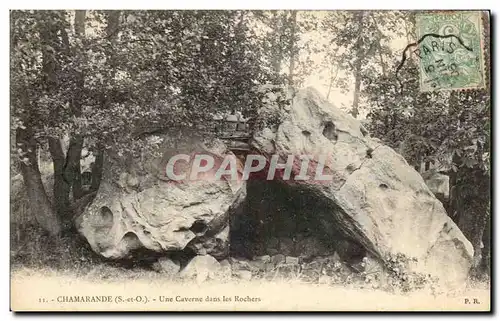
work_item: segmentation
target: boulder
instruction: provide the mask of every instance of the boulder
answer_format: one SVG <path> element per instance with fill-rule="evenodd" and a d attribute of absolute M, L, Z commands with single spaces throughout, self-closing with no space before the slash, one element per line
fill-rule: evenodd
<path fill-rule="evenodd" d="M 268 251 L 266 252 L 269 256 L 273 256 L 279 254 L 279 251 L 277 249 L 271 248 L 266 250 Z"/>
<path fill-rule="evenodd" d="M 198 255 L 193 258 L 180 273 L 180 277 L 186 279 L 196 279 L 197 282 L 202 282 L 211 279 L 213 280 L 220 279 L 220 277 L 225 271 L 220 264 L 216 259 L 209 255 Z"/>
<path fill-rule="evenodd" d="M 223 260 L 219 262 L 221 267 L 220 273 L 219 273 L 222 279 L 230 279 L 232 275 L 232 267 L 229 261 L 227 260 Z"/>
<path fill-rule="evenodd" d="M 286 257 L 282 254 L 278 254 L 272 257 L 271 258 L 271 262 L 276 266 L 277 266 L 284 263 Z"/>
<path fill-rule="evenodd" d="M 313 213 L 326 232 L 340 229 L 345 238 L 362 246 L 368 255 L 382 262 L 395 253 L 400 253 L 409 258 L 416 258 L 417 262 L 410 267 L 412 271 L 431 274 L 438 277 L 442 283 L 451 286 L 464 283 L 470 269 L 473 249 L 470 243 L 451 219 L 447 216 L 444 208 L 429 189 L 418 172 L 391 148 L 370 137 L 359 121 L 334 106 L 323 98 L 313 89 L 307 88 L 297 93 L 291 105 L 286 108 L 275 106 L 266 106 L 263 115 L 279 115 L 275 124 L 257 119 L 257 128 L 250 145 L 268 158 L 277 153 L 281 160 L 286 160 L 288 155 L 307 155 L 310 165 L 307 173 L 311 178 L 307 180 L 293 180 L 300 172 L 300 161 L 295 163 L 292 172 L 292 180 L 282 181 L 289 188 L 309 196 Z M 332 176 L 323 181 L 314 173 L 322 156 L 327 158 L 322 174 Z"/>
<path fill-rule="evenodd" d="M 157 165 L 156 170 L 145 170 L 140 175 L 136 174 L 139 170 L 119 173 L 112 175 L 113 171 L 105 171 L 109 174 L 102 181 L 98 192 L 93 202 L 74 223 L 96 253 L 111 259 L 127 258 L 135 252 L 143 250 L 167 254 L 173 251 L 180 251 L 188 248 L 200 255 L 211 255 L 218 258 L 227 257 L 229 250 L 229 218 L 232 212 L 236 210 L 245 198 L 246 192 L 244 181 L 236 181 L 208 179 L 210 172 L 202 179 L 187 181 L 171 181 L 164 177 L 166 161 L 161 165 Z M 213 149 L 202 145 L 198 149 L 205 153 L 211 153 L 217 160 L 232 152 L 225 150 L 223 145 L 214 144 Z M 147 164 L 161 164 L 161 159 L 148 162 L 137 160 L 134 169 Z M 167 159 L 177 152 L 167 151 L 162 160 Z"/>
<path fill-rule="evenodd" d="M 160 257 L 157 262 L 154 262 L 152 266 L 153 270 L 166 275 L 169 276 L 173 276 L 177 274 L 180 270 L 180 264 L 167 257 Z"/>
<path fill-rule="evenodd" d="M 266 263 L 270 262 L 271 261 L 271 257 L 268 255 L 264 255 L 262 256 L 258 256 L 254 258 L 254 260 L 259 261 Z"/>
<path fill-rule="evenodd" d="M 423 173 L 422 176 L 425 182 L 429 188 L 432 193 L 444 204 L 448 203 L 449 198 L 450 186 L 450 180 L 448 175 L 445 175 L 435 171 L 436 170 L 430 170 Z"/>
<path fill-rule="evenodd" d="M 285 261 L 286 264 L 293 265 L 298 265 L 299 263 L 299 258 L 297 257 L 286 256 Z"/>
<path fill-rule="evenodd" d="M 246 281 L 248 281 L 252 279 L 252 272 L 247 270 L 240 270 L 233 272 L 233 275 L 237 277 L 239 279 Z"/>

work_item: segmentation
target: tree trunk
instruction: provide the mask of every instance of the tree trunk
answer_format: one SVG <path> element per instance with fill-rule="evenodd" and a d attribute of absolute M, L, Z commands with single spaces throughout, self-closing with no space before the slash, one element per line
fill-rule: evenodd
<path fill-rule="evenodd" d="M 375 26 L 378 35 L 378 39 L 376 41 L 377 51 L 378 53 L 383 75 L 385 78 L 387 75 L 387 68 L 382 55 L 382 47 L 381 43 L 383 36 L 383 34 L 378 25 L 377 21 L 372 13 L 370 16 Z M 405 26 L 406 28 L 406 24 L 405 22 Z"/>
<path fill-rule="evenodd" d="M 82 189 L 80 161 L 81 153 L 83 146 L 83 138 L 75 134 L 75 137 L 71 140 L 67 155 L 67 164 L 68 168 L 67 173 L 67 179 L 72 182 L 73 188 L 73 197 L 76 204 L 79 204 L 91 202 L 94 198 L 88 196 Z M 95 196 L 95 192 L 99 189 L 103 174 L 103 167 L 105 150 L 103 144 L 99 142 L 97 151 L 94 151 L 95 157 L 95 161 L 91 169 L 92 175 L 89 193 Z M 106 28 L 106 33 L 107 37 L 111 42 L 115 42 L 117 38 L 119 27 L 119 21 L 121 13 L 119 10 L 108 10 L 106 14 L 107 23 Z M 75 31 L 80 37 L 84 38 L 85 32 L 84 24 L 85 18 L 85 11 L 76 11 L 80 13 L 75 18 Z M 106 53 L 107 58 L 106 62 L 114 74 L 116 67 L 116 61 L 113 49 L 109 49 Z M 110 104 L 109 97 L 102 98 L 102 109 L 108 109 Z M 80 85 L 82 89 L 84 85 L 83 75 L 81 75 L 81 81 Z M 81 112 L 81 105 L 76 112 Z M 81 198 L 82 202 L 76 202 Z"/>
<path fill-rule="evenodd" d="M 25 154 L 25 161 L 20 162 L 21 171 L 30 203 L 30 209 L 33 215 L 42 228 L 53 236 L 58 235 L 61 231 L 60 221 L 51 204 L 48 198 L 43 184 L 38 166 L 36 155 L 37 146 L 31 130 L 28 127 L 25 129 L 18 128 L 16 134 L 16 141 Z"/>
<path fill-rule="evenodd" d="M 485 229 L 489 220 L 490 188 L 490 181 L 488 176 L 481 170 L 462 167 L 457 174 L 457 183 L 455 186 L 453 196 L 454 198 L 452 211 L 456 214 L 455 221 L 460 229 L 471 243 L 474 249 L 473 270 L 477 270 L 481 262 L 482 251 L 481 246 Z"/>
<path fill-rule="evenodd" d="M 106 12 L 107 23 L 106 28 L 106 36 L 112 43 L 116 42 L 119 28 L 120 26 L 120 19 L 121 11 L 117 10 L 110 10 Z M 110 60 L 107 60 L 113 73 L 116 69 L 116 64 L 117 64 L 113 47 L 110 47 L 106 52 L 107 58 Z"/>
<path fill-rule="evenodd" d="M 89 193 L 95 194 L 99 188 L 103 174 L 104 158 L 105 150 L 103 142 L 99 143 L 96 151 L 94 151 L 95 157 L 95 161 L 91 170 L 92 174 L 91 185 Z M 121 11 L 117 10 L 106 11 L 106 20 L 107 18 L 106 32 L 107 38 L 112 42 L 116 42 L 120 24 L 120 19 Z M 113 75 L 116 71 L 116 64 L 115 53 L 112 48 L 106 52 L 107 59 L 106 61 L 109 65 Z M 102 99 L 102 109 L 108 109 L 110 104 L 109 98 L 106 97 Z M 243 20 L 243 12 L 241 18 Z"/>
<path fill-rule="evenodd" d="M 337 78 L 337 77 L 339 70 L 339 66 L 337 65 L 335 65 L 338 52 L 340 48 L 341 47 L 337 47 L 335 53 L 331 59 L 331 67 L 329 77 L 330 77 L 329 82 L 328 90 L 326 98 L 328 100 L 334 83 Z M 334 70 L 335 66 L 337 67 L 335 73 L 334 75 Z"/>
<path fill-rule="evenodd" d="M 339 68 L 337 67 L 335 75 L 333 75 L 333 71 L 331 72 L 330 79 L 328 87 L 327 96 L 326 94 L 326 99 L 328 100 L 331 93 L 331 90 L 336 79 L 338 74 Z M 333 70 L 333 66 L 332 64 L 332 68 Z"/>
<path fill-rule="evenodd" d="M 274 74 L 277 78 L 280 76 L 281 68 L 281 64 L 283 57 L 283 51 L 282 47 L 283 47 L 282 43 L 283 27 L 286 21 L 286 12 L 284 12 L 280 18 L 280 12 L 276 11 L 273 14 L 272 21 L 274 28 L 271 36 L 272 38 L 272 46 L 271 50 L 272 54 L 271 59 L 271 66 Z"/>
<path fill-rule="evenodd" d="M 86 10 L 75 10 L 75 21 L 74 19 L 75 24 L 74 29 L 75 29 L 75 33 L 79 38 L 84 37 L 85 33 L 85 26 Z"/>
<path fill-rule="evenodd" d="M 64 177 L 72 187 L 73 199 L 76 200 L 83 196 L 83 192 L 81 182 L 81 164 L 80 166 L 81 152 L 83 147 L 84 139 L 80 134 L 74 133 L 71 139 L 66 157 L 66 163 Z M 80 71 L 75 70 L 76 84 L 77 84 L 73 99 L 72 108 L 73 115 L 77 117 L 81 116 L 84 84 L 84 74 Z M 76 10 L 75 14 L 74 25 L 75 34 L 84 44 L 85 38 L 85 26 L 86 10 Z"/>
<path fill-rule="evenodd" d="M 69 143 L 68 150 L 65 155 L 60 139 L 53 137 L 49 137 L 49 148 L 53 162 L 54 170 L 54 201 L 55 209 L 63 225 L 64 230 L 72 228 L 72 216 L 73 216 L 69 194 L 72 189 L 73 195 L 73 199 L 79 199 L 82 195 L 80 165 L 81 150 L 83 146 L 83 139 L 80 135 L 73 133 Z M 73 115 L 77 117 L 81 115 L 81 108 L 83 96 L 84 76 L 80 71 L 73 70 L 76 82 L 76 86 L 71 101 L 71 110 Z M 76 10 L 75 15 L 74 26 L 76 36 L 83 40 L 85 32 L 85 10 Z M 54 72 L 57 62 L 54 57 L 50 52 L 44 52 L 43 58 L 45 62 L 44 67 L 45 76 L 50 79 L 55 78 Z M 46 32 L 44 40 L 50 43 L 57 39 L 57 34 L 50 34 Z M 60 30 L 64 42 L 69 46 L 67 42 L 67 35 L 65 29 Z M 55 89 L 55 82 L 47 84 L 47 91 L 50 92 Z M 71 55 L 71 51 L 66 47 L 66 54 Z"/>
<path fill-rule="evenodd" d="M 68 150 L 65 155 L 60 139 L 53 137 L 49 138 L 49 149 L 53 160 L 54 172 L 54 204 L 57 213 L 63 223 L 63 229 L 67 229 L 71 228 L 71 219 L 73 215 L 71 208 L 71 204 L 69 195 L 71 190 L 73 191 L 73 198 L 77 199 L 82 196 L 80 165 L 80 160 L 81 150 L 83 146 L 83 138 L 77 134 L 73 134 L 69 142 Z M 74 91 L 71 101 L 71 110 L 73 115 L 77 117 L 81 115 L 81 104 L 84 81 L 82 72 L 74 70 L 77 85 Z M 75 13 L 75 34 L 83 40 L 85 31 L 85 11 L 77 10 Z M 57 63 L 52 55 L 45 53 L 43 59 L 55 66 Z M 45 75 L 50 78 L 54 72 L 54 68 L 44 67 Z M 46 41 L 51 42 L 56 35 L 46 35 Z M 64 39 L 67 39 L 66 31 L 62 29 L 60 31 Z M 53 90 L 55 86 L 47 86 L 49 92 Z M 71 50 L 67 50 L 67 54 L 71 54 Z"/>
<path fill-rule="evenodd" d="M 289 70 L 288 81 L 290 86 L 294 87 L 295 60 L 296 62 L 296 60 L 297 55 L 296 50 L 296 42 L 295 38 L 297 23 L 297 12 L 298 11 L 294 10 L 291 12 L 290 23 L 291 33 L 290 37 L 289 46 L 290 61 Z"/>
<path fill-rule="evenodd" d="M 378 52 L 381 65 L 382 69 L 383 76 L 386 77 L 387 75 L 387 68 L 385 63 L 383 59 L 382 52 L 382 48 L 379 42 L 378 47 Z"/>
<path fill-rule="evenodd" d="M 49 144 L 49 150 L 53 161 L 54 177 L 53 193 L 54 197 L 54 203 L 55 209 L 59 217 L 65 224 L 70 215 L 68 212 L 70 205 L 69 192 L 70 194 L 71 185 L 64 179 L 65 161 L 65 156 L 61 144 L 61 140 L 53 137 L 48 138 Z"/>
<path fill-rule="evenodd" d="M 458 199 L 455 194 L 457 188 L 455 187 L 457 184 L 457 173 L 452 170 L 451 169 L 448 173 L 449 177 L 449 197 L 448 204 L 446 204 L 445 208 L 449 217 L 451 217 L 454 222 L 457 223 L 456 219 L 455 210 L 457 207 L 458 209 L 457 203 L 456 205 Z"/>
<path fill-rule="evenodd" d="M 39 169 L 38 162 L 36 155 L 37 151 L 37 143 L 34 137 L 33 118 L 31 104 L 28 97 L 24 97 L 22 104 L 25 112 L 23 117 L 25 128 L 17 128 L 16 133 L 16 142 L 20 147 L 24 154 L 20 163 L 21 171 L 30 203 L 30 209 L 32 214 L 43 229 L 53 236 L 60 234 L 62 227 L 58 212 L 54 210 L 45 190 Z M 43 90 L 49 94 L 56 88 L 58 81 L 56 72 L 58 67 L 54 51 L 54 39 L 57 39 L 57 23 L 49 24 L 39 23 L 40 39 L 43 45 L 42 54 L 42 81 L 44 86 Z M 56 198 L 59 192 L 62 191 L 62 185 L 57 185 L 57 194 L 54 188 L 54 197 Z M 57 170 L 61 169 L 58 165 Z"/>
<path fill-rule="evenodd" d="M 355 84 L 353 100 L 353 105 L 351 113 L 351 115 L 356 119 L 359 114 L 359 99 L 360 95 L 361 77 L 361 59 L 358 58 L 356 63 L 354 75 L 355 77 Z"/>
<path fill-rule="evenodd" d="M 354 74 L 355 82 L 353 100 L 353 107 L 351 113 L 355 119 L 359 114 L 359 102 L 361 86 L 361 68 L 365 53 L 362 45 L 362 41 L 359 35 L 356 44 L 357 56 L 354 66 Z M 357 22 L 359 26 L 358 32 L 361 36 L 363 32 L 363 12 L 356 13 L 357 17 Z"/>
<path fill-rule="evenodd" d="M 83 193 L 81 183 L 81 170 L 80 165 L 81 153 L 83 146 L 83 139 L 79 134 L 74 134 L 74 137 L 70 139 L 69 147 L 67 153 L 65 166 L 64 177 L 65 181 L 72 186 L 73 197 L 74 201 L 83 196 Z"/>
<path fill-rule="evenodd" d="M 92 176 L 90 192 L 96 192 L 99 188 L 103 173 L 104 157 L 105 152 L 103 147 L 100 147 L 96 153 L 95 156 L 95 161 L 92 168 Z"/>

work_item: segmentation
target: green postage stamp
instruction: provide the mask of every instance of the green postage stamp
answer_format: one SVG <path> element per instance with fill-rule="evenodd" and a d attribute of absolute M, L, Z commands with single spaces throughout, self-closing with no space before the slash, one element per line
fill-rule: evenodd
<path fill-rule="evenodd" d="M 417 39 L 419 40 L 418 47 L 414 52 L 419 58 L 420 91 L 451 90 L 476 89 L 485 87 L 485 79 L 483 49 L 483 34 L 482 11 L 444 11 L 418 14 L 416 18 Z"/>

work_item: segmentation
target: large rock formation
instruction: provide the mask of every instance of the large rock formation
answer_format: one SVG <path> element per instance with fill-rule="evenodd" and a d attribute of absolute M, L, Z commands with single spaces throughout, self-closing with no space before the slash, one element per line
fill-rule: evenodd
<path fill-rule="evenodd" d="M 138 176 L 125 171 L 120 175 L 109 175 L 102 181 L 96 198 L 76 222 L 79 231 L 88 241 L 94 251 L 106 257 L 115 259 L 128 257 L 136 250 L 147 250 L 162 253 L 191 249 L 194 254 L 204 255 L 209 254 L 215 257 L 226 257 L 229 249 L 229 217 L 245 197 L 245 185 L 243 181 L 231 182 L 224 180 L 201 180 L 185 182 L 170 181 L 161 175 L 165 172 L 158 170 Z M 205 151 L 222 157 L 226 152 L 220 143 L 215 149 Z"/>
<path fill-rule="evenodd" d="M 327 102 L 315 90 L 307 89 L 296 94 L 292 105 L 266 107 L 260 110 L 251 144 L 252 148 L 269 159 L 276 154 L 280 156 L 280 163 L 285 163 L 288 155 L 305 156 L 309 161 L 308 180 L 294 180 L 304 165 L 301 161 L 295 161 L 291 180 L 260 184 L 249 183 L 249 196 L 245 206 L 241 206 L 246 196 L 246 185 L 243 181 L 213 180 L 207 179 L 185 182 L 172 182 L 153 173 L 137 175 L 132 171 L 105 177 L 94 201 L 76 222 L 80 232 L 88 240 L 94 251 L 108 258 L 126 258 L 137 250 L 147 250 L 166 254 L 178 251 L 190 252 L 189 255 L 209 255 L 220 260 L 228 255 L 229 217 L 240 217 L 244 220 L 233 220 L 232 238 L 242 245 L 238 255 L 247 249 L 245 238 L 266 239 L 258 254 L 249 250 L 245 255 L 282 255 L 307 258 L 315 253 L 302 253 L 319 242 L 327 247 L 316 255 L 336 253 L 345 261 L 350 257 L 362 258 L 366 255 L 381 265 L 396 257 L 417 258 L 410 270 L 437 276 L 443 284 L 454 285 L 464 282 L 470 268 L 473 251 L 471 244 L 447 215 L 442 205 L 431 192 L 420 175 L 395 151 L 372 138 L 358 121 Z M 252 216 L 256 216 L 253 225 L 266 233 L 250 235 L 245 220 Z M 212 148 L 201 150 L 222 157 L 228 153 L 222 145 L 215 144 Z M 322 174 L 332 176 L 325 181 L 315 175 L 322 157 L 327 157 Z M 269 202 L 283 202 L 288 206 L 270 206 Z M 295 220 L 299 215 L 304 215 L 303 220 Z M 302 244 L 304 240 L 313 245 Z M 278 196 L 269 198 L 270 193 Z"/>
<path fill-rule="evenodd" d="M 345 236 L 363 246 L 370 255 L 382 262 L 399 253 L 418 260 L 411 268 L 415 271 L 428 273 L 438 277 L 442 283 L 450 285 L 463 282 L 467 276 L 473 254 L 472 246 L 455 224 L 447 215 L 442 205 L 431 192 L 420 175 L 394 150 L 369 137 L 367 132 L 358 121 L 326 101 L 313 88 L 298 92 L 291 106 L 281 107 L 269 107 L 261 112 L 259 131 L 254 133 L 252 146 L 269 157 L 273 154 L 280 155 L 281 163 L 285 162 L 288 155 L 310 155 L 313 164 L 324 154 L 328 158 L 323 173 L 334 177 L 329 181 L 309 180 L 283 182 L 291 188 L 315 200 L 316 207 L 310 209 L 311 215 L 317 215 L 324 228 L 340 230 Z M 299 175 L 299 168 L 295 167 L 291 176 Z M 276 124 L 269 123 L 268 119 L 278 119 Z"/>
<path fill-rule="evenodd" d="M 433 194 L 446 206 L 449 200 L 450 183 L 450 179 L 448 175 L 442 174 L 434 170 L 429 170 L 429 171 L 422 173 L 422 177 Z"/>

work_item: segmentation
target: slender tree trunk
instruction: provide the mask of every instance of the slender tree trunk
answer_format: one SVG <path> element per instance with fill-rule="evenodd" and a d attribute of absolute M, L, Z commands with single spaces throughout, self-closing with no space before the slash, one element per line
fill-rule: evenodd
<path fill-rule="evenodd" d="M 75 27 L 74 25 L 76 35 L 79 37 L 84 37 L 85 33 L 85 26 L 86 10 L 75 10 L 75 20 L 74 18 Z"/>
<path fill-rule="evenodd" d="M 107 22 L 106 31 L 107 38 L 112 42 L 116 42 L 120 25 L 119 21 L 120 19 L 121 11 L 117 10 L 106 11 Z M 115 54 L 112 47 L 106 53 L 111 69 L 114 73 L 116 69 L 116 63 Z"/>
<path fill-rule="evenodd" d="M 339 70 L 338 65 L 334 76 L 333 71 L 333 66 L 332 64 L 332 69 L 331 73 L 330 78 L 328 89 L 327 96 L 326 94 L 326 99 L 328 100 L 331 93 L 331 90 L 335 81 L 337 78 L 338 72 Z"/>
<path fill-rule="evenodd" d="M 75 201 L 83 195 L 81 183 L 81 167 L 80 165 L 81 153 L 83 146 L 83 139 L 79 134 L 74 134 L 70 141 L 70 142 L 66 158 L 65 169 L 63 178 L 66 182 L 72 186 L 73 198 Z"/>
<path fill-rule="evenodd" d="M 377 21 L 374 16 L 374 14 L 370 14 L 371 19 L 374 23 L 376 30 L 378 34 L 378 41 L 376 45 L 382 70 L 383 76 L 386 77 L 387 75 L 387 68 L 382 55 L 382 48 L 381 43 L 383 36 L 383 34 L 378 25 Z M 405 28 L 406 26 L 406 21 L 405 23 Z"/>
<path fill-rule="evenodd" d="M 101 145 L 95 154 L 95 160 L 94 164 L 92 168 L 92 176 L 90 192 L 94 192 L 98 190 L 102 179 L 103 173 L 104 157 L 104 153 L 105 153 L 104 149 Z"/>
<path fill-rule="evenodd" d="M 290 86 L 294 87 L 294 82 L 295 64 L 297 56 L 296 49 L 296 42 L 295 35 L 296 37 L 297 17 L 297 11 L 292 9 L 290 19 L 289 21 L 291 30 L 289 47 L 290 61 L 288 80 Z"/>
<path fill-rule="evenodd" d="M 73 182 L 73 194 L 75 202 L 73 208 L 77 217 L 85 205 L 92 201 L 96 194 L 102 180 L 105 149 L 103 144 L 99 143 L 97 149 L 93 152 L 96 158 L 91 170 L 92 174 L 91 185 L 90 190 L 87 196 L 82 189 L 81 178 L 81 172 L 80 163 L 81 151 L 83 147 L 83 140 L 80 136 L 76 135 L 70 143 L 67 155 L 67 163 L 71 167 L 67 173 L 70 175 L 69 180 Z M 119 25 L 119 20 L 121 12 L 117 10 L 106 11 L 107 24 L 106 29 L 107 38 L 113 43 L 117 40 Z M 85 11 L 77 11 L 75 18 L 75 31 L 77 35 L 84 39 L 85 31 Z M 114 74 L 116 70 L 116 61 L 113 49 L 106 51 L 107 58 L 106 62 L 110 67 Z M 108 109 L 110 105 L 110 97 L 102 97 L 102 109 Z M 81 89 L 84 85 L 83 74 L 79 73 L 79 83 Z M 74 111 L 81 113 L 81 105 Z M 77 101 L 81 104 L 81 99 Z"/>
<path fill-rule="evenodd" d="M 70 140 L 69 147 L 66 158 L 65 179 L 72 185 L 73 199 L 76 200 L 83 196 L 83 192 L 81 182 L 81 164 L 80 166 L 81 152 L 83 147 L 84 139 L 81 135 L 75 132 Z M 75 71 L 76 83 L 77 84 L 73 99 L 72 110 L 75 117 L 81 116 L 84 84 L 84 74 L 80 71 Z M 76 10 L 74 22 L 75 35 L 84 43 L 85 39 L 85 26 L 86 10 Z"/>
<path fill-rule="evenodd" d="M 99 143 L 96 151 L 94 151 L 95 161 L 91 169 L 92 173 L 90 192 L 95 194 L 99 188 L 103 175 L 103 170 L 105 154 L 105 149 L 103 143 Z M 108 38 L 111 42 L 115 42 L 117 40 L 118 32 L 120 26 L 119 22 L 121 13 L 121 11 L 117 10 L 106 11 L 107 24 L 106 27 L 106 33 Z M 116 63 L 115 54 L 112 48 L 106 52 L 107 58 L 107 62 L 114 75 L 116 71 Z M 108 109 L 110 104 L 109 98 L 102 98 L 102 109 Z M 241 18 L 243 20 L 243 12 Z"/>
<path fill-rule="evenodd" d="M 285 11 L 281 14 L 277 11 L 275 11 L 271 20 L 274 27 L 272 35 L 272 45 L 271 52 L 272 50 L 271 65 L 274 73 L 277 78 L 280 76 L 281 69 L 281 65 L 283 58 L 283 46 L 281 42 L 283 41 L 282 37 L 283 33 L 283 27 L 286 22 L 286 17 L 287 13 Z"/>
<path fill-rule="evenodd" d="M 381 65 L 382 69 L 383 76 L 386 77 L 387 75 L 387 68 L 382 55 L 382 48 L 380 44 L 378 44 L 378 52 Z"/>
<path fill-rule="evenodd" d="M 36 155 L 37 145 L 29 126 L 25 129 L 18 128 L 16 134 L 16 141 L 25 154 L 25 162 L 20 162 L 21 171 L 30 203 L 30 209 L 37 222 L 39 223 L 41 227 L 51 235 L 56 236 L 61 232 L 61 226 L 60 221 L 57 215 L 54 211 L 46 193 L 38 166 Z"/>
<path fill-rule="evenodd" d="M 457 189 L 455 186 L 457 185 L 457 173 L 452 170 L 451 169 L 448 173 L 449 177 L 449 197 L 448 204 L 446 204 L 445 208 L 449 217 L 451 217 L 454 222 L 457 223 L 456 219 L 455 210 L 455 209 L 459 207 L 455 204 L 457 202 L 457 198 L 455 194 Z"/>
<path fill-rule="evenodd" d="M 65 230 L 72 228 L 72 212 L 70 199 L 69 195 L 72 190 L 74 201 L 82 196 L 80 165 L 81 150 L 83 146 L 83 139 L 78 133 L 73 133 L 70 138 L 67 153 L 64 152 L 60 139 L 55 137 L 49 138 L 49 150 L 53 159 L 54 173 L 54 205 L 59 217 L 63 224 L 62 228 Z M 83 91 L 83 75 L 80 71 L 73 70 L 77 85 L 75 89 L 70 103 L 72 114 L 77 117 L 81 115 L 81 110 Z M 75 14 L 75 32 L 76 36 L 83 40 L 85 31 L 85 11 L 78 10 Z M 54 72 L 54 68 L 48 68 L 52 65 L 56 66 L 57 62 L 54 57 L 48 51 L 44 55 L 45 64 L 44 69 L 46 75 L 49 79 L 53 77 Z M 60 30 L 65 47 L 69 46 L 66 31 L 63 29 Z M 46 37 L 46 41 L 50 42 L 57 38 L 57 33 Z M 52 91 L 55 87 L 49 83 L 47 87 L 48 92 Z M 70 49 L 66 48 L 66 54 L 71 55 L 73 54 Z"/>
<path fill-rule="evenodd" d="M 328 100 L 334 83 L 337 78 L 337 77 L 339 70 L 339 66 L 337 65 L 336 64 L 336 60 L 338 52 L 341 49 L 338 46 L 335 52 L 335 53 L 331 59 L 331 63 L 330 76 L 328 90 L 326 98 Z M 337 66 L 335 73 L 334 75 L 334 70 L 335 66 Z"/>
<path fill-rule="evenodd" d="M 356 62 L 354 75 L 355 79 L 355 84 L 353 100 L 353 105 L 351 113 L 351 115 L 356 119 L 359 114 L 359 100 L 360 96 L 361 78 L 361 59 L 357 59 L 357 62 Z"/>
<path fill-rule="evenodd" d="M 49 150 L 53 161 L 54 177 L 53 193 L 54 197 L 54 206 L 56 211 L 58 215 L 64 223 L 70 215 L 68 211 L 70 207 L 70 203 L 69 194 L 71 189 L 71 185 L 63 178 L 65 167 L 65 157 L 60 140 L 51 136 L 48 140 L 49 140 Z"/>
<path fill-rule="evenodd" d="M 412 42 L 410 30 L 411 30 L 406 20 L 403 20 L 404 25 L 405 29 L 406 39 L 407 43 L 411 43 Z"/>
<path fill-rule="evenodd" d="M 365 53 L 362 45 L 362 41 L 360 36 L 359 36 L 356 44 L 357 56 L 354 66 L 354 74 L 355 82 L 353 100 L 353 105 L 351 113 L 355 119 L 359 114 L 359 102 L 361 87 L 361 68 Z M 363 12 L 356 13 L 357 17 L 357 22 L 359 26 L 358 31 L 360 35 L 362 34 L 364 29 L 363 26 Z"/>

